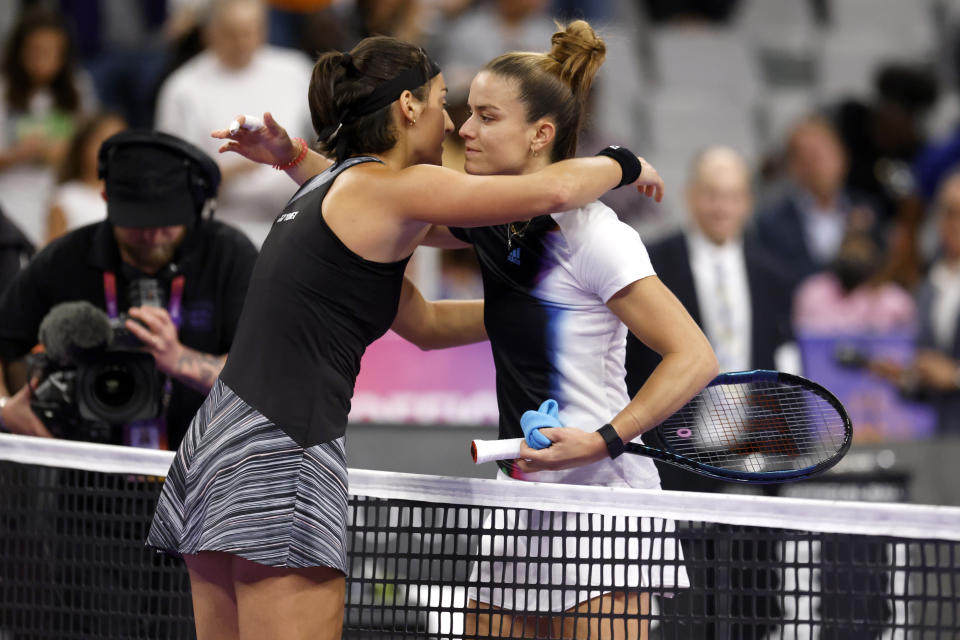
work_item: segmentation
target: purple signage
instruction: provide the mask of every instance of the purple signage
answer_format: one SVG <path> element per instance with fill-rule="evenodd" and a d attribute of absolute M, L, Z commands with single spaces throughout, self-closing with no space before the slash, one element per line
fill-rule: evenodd
<path fill-rule="evenodd" d="M 933 437 L 937 420 L 932 408 L 925 404 L 905 399 L 892 384 L 872 374 L 864 368 L 840 364 L 841 360 L 854 361 L 850 354 L 871 359 L 882 359 L 904 364 L 911 361 L 914 351 L 912 336 L 901 334 L 857 335 L 805 335 L 797 337 L 803 360 L 803 375 L 827 388 L 838 398 L 848 411 L 853 425 L 855 442 L 910 440 Z"/>

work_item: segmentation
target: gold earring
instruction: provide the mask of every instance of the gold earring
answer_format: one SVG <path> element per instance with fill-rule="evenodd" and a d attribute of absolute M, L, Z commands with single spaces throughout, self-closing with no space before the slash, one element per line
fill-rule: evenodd
<path fill-rule="evenodd" d="M 539 153 L 538 150 L 534 149 L 531 146 L 531 155 L 534 157 L 538 157 Z"/>

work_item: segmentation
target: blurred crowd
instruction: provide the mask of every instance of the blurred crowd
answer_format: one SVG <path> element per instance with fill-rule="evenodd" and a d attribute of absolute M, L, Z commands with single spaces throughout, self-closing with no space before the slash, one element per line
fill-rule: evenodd
<path fill-rule="evenodd" d="M 586 17 L 607 41 L 607 60 L 595 86 L 581 156 L 618 142 L 645 155 L 667 180 L 668 197 L 658 206 L 630 193 L 613 192 L 607 202 L 641 233 L 659 272 L 707 330 L 728 370 L 759 366 L 791 368 L 789 346 L 799 333 L 906 332 L 920 337 L 915 363 L 871 362 L 877 374 L 900 381 L 906 373 L 957 406 L 960 375 L 960 101 L 958 97 L 960 2 L 945 0 L 331 0 L 7 0 L 0 9 L 0 210 L 0 289 L 37 250 L 66 232 L 106 217 L 96 159 L 100 142 L 126 127 L 151 127 L 177 135 L 215 156 L 223 175 L 216 217 L 241 229 L 258 246 L 294 186 L 281 171 L 218 153 L 209 131 L 225 126 L 236 114 L 271 112 L 292 134 L 314 139 L 305 98 L 313 56 L 330 48 L 346 50 L 364 36 L 384 33 L 423 45 L 440 62 L 450 89 L 450 112 L 457 126 L 465 119 L 468 82 L 484 63 L 506 50 L 544 50 L 557 20 Z M 435 297 L 475 297 L 483 291 L 468 253 L 433 254 L 424 289 Z M 462 147 L 456 135 L 448 139 L 445 164 L 462 169 Z"/>

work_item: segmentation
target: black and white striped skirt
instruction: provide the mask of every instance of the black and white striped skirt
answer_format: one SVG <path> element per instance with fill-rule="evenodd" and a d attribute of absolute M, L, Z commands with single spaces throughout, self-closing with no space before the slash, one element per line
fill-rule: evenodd
<path fill-rule="evenodd" d="M 147 540 L 147 545 L 174 554 L 194 554 L 200 551 L 224 551 L 267 566 L 296 568 L 325 565 L 347 573 L 345 541 L 347 505 L 347 475 L 344 438 L 306 448 L 300 447 L 278 427 L 240 398 L 218 379 L 206 400 L 192 422 L 168 473 Z"/>

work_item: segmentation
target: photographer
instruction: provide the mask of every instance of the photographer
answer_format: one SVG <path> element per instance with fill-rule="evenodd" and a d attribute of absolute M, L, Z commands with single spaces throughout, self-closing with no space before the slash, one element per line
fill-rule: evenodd
<path fill-rule="evenodd" d="M 132 424 L 110 425 L 109 442 L 176 449 L 191 419 L 221 370 L 234 333 L 257 251 L 241 232 L 202 215 L 213 203 L 221 177 L 214 161 L 194 146 L 170 135 L 149 131 L 125 131 L 106 140 L 98 153 L 98 172 L 105 181 L 108 220 L 78 229 L 47 245 L 19 275 L 0 300 L 0 360 L 5 366 L 28 353 L 35 346 L 41 322 L 57 304 L 84 300 L 105 311 L 114 326 L 114 343 L 122 333 L 124 343 L 136 343 L 136 349 L 153 355 L 160 396 L 158 415 Z M 34 393 L 45 377 L 46 371 L 12 394 L 0 378 L 0 425 L 9 432 L 50 437 L 62 424 L 42 419 L 30 408 Z M 75 439 L 92 439 L 72 428 L 61 435 Z M 57 340 L 70 343 L 71 335 L 60 335 Z"/>

